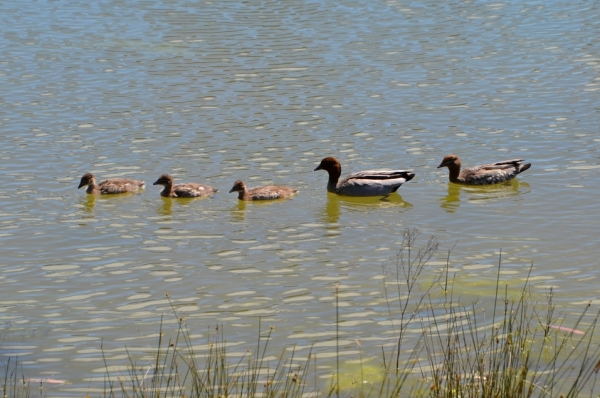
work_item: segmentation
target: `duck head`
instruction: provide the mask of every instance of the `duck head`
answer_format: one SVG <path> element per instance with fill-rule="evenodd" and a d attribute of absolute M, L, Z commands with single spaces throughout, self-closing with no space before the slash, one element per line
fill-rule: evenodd
<path fill-rule="evenodd" d="M 155 185 L 160 185 L 165 186 L 165 187 L 173 184 L 173 178 L 168 174 L 163 174 L 152 184 Z"/>
<path fill-rule="evenodd" d="M 85 173 L 81 178 L 78 188 L 79 189 L 82 187 L 86 186 L 94 182 L 95 178 L 94 177 L 91 173 Z"/>
<path fill-rule="evenodd" d="M 323 159 L 322 160 L 318 167 L 315 168 L 314 171 L 321 170 L 325 170 L 331 173 L 332 172 L 337 172 L 341 173 L 341 165 L 339 161 L 335 158 L 333 157 L 327 157 Z"/>
<path fill-rule="evenodd" d="M 445 156 L 440 164 L 437 168 L 447 167 L 450 168 L 454 168 L 458 167 L 460 169 L 461 165 L 461 161 L 459 157 L 454 154 L 450 154 Z"/>
<path fill-rule="evenodd" d="M 234 184 L 229 193 L 236 192 L 244 192 L 246 189 L 246 187 L 245 183 L 241 180 L 237 180 Z"/>

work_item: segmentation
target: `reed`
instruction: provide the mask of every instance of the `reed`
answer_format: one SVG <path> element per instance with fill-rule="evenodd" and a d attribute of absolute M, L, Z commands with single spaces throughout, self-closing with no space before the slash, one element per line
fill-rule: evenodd
<path fill-rule="evenodd" d="M 537 299 L 529 279 L 532 266 L 516 297 L 510 296 L 508 286 L 501 282 L 502 253 L 499 254 L 494 293 L 492 299 L 491 318 L 486 320 L 486 308 L 478 308 L 482 303 L 464 305 L 454 299 L 454 282 L 449 276 L 449 251 L 445 268 L 432 277 L 424 278 L 424 271 L 439 246 L 434 236 L 416 250 L 416 242 L 419 235 L 418 230 L 405 230 L 403 242 L 393 265 L 384 265 L 384 275 L 391 278 L 397 290 L 393 296 L 384 282 L 384 290 L 390 318 L 398 320 L 392 326 L 397 336 L 395 351 L 396 365 L 396 384 L 384 396 L 467 397 L 577 397 L 585 393 L 598 394 L 596 383 L 597 373 L 600 369 L 600 347 L 594 334 L 599 313 L 589 316 L 590 304 L 586 305 L 577 317 L 570 316 L 568 327 L 564 317 L 557 313 L 553 300 L 556 293 L 550 289 L 543 299 Z M 406 345 L 406 332 L 412 329 L 421 331 L 421 338 L 412 346 L 413 350 L 400 370 L 402 354 Z M 414 387 L 407 396 L 404 389 L 407 385 Z M 411 370 L 405 365 L 417 361 Z"/>
<path fill-rule="evenodd" d="M 267 366 L 267 353 L 268 343 L 271 338 L 272 328 L 261 332 L 259 323 L 258 341 L 254 352 L 249 352 L 236 362 L 229 361 L 227 354 L 227 342 L 220 327 L 216 327 L 207 337 L 208 350 L 203 356 L 196 353 L 186 323 L 179 317 L 176 336 L 165 343 L 162 322 L 154 361 L 151 368 L 140 368 L 129 354 L 131 368 L 127 375 L 110 375 L 107 371 L 104 397 L 134 397 L 143 398 L 167 396 L 174 397 L 258 397 L 302 397 L 308 382 L 303 378 L 309 375 L 308 370 L 312 349 L 305 361 L 296 361 L 294 347 L 289 355 L 285 356 L 285 348 L 274 366 Z"/>
<path fill-rule="evenodd" d="M 8 357 L 3 374 L 2 385 L 3 397 L 28 398 L 32 396 L 32 382 L 26 378 L 23 368 L 19 365 L 18 358 L 12 358 Z M 43 393 L 41 383 L 40 385 L 40 396 Z"/>
<path fill-rule="evenodd" d="M 468 306 L 453 303 L 451 291 L 445 304 L 447 310 L 443 318 L 432 314 L 434 306 L 429 307 L 434 321 L 424 326 L 424 343 L 430 371 L 422 376 L 429 382 L 432 397 L 577 397 L 587 392 L 597 394 L 596 377 L 600 363 L 600 350 L 594 335 L 599 313 L 595 314 L 590 323 L 582 326 L 591 306 L 587 305 L 568 327 L 562 325 L 553 302 L 554 292 L 549 290 L 543 302 L 535 300 L 528 280 L 524 283 L 519 297 L 510 297 L 506 285 L 502 293 L 500 277 L 501 260 L 499 259 L 497 285 L 492 318 L 488 324 L 478 325 L 476 304 Z"/>

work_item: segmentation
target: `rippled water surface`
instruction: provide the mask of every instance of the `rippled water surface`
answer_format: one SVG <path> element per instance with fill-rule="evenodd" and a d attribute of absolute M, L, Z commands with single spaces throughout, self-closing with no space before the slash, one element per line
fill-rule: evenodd
<path fill-rule="evenodd" d="M 444 264 L 449 249 L 456 290 L 466 305 L 491 295 L 501 249 L 503 283 L 519 287 L 533 262 L 532 280 L 540 293 L 553 286 L 557 303 L 566 312 L 579 312 L 589 300 L 597 307 L 599 157 L 600 3 L 583 1 L 484 2 L 480 1 L 230 1 L 148 0 L 83 2 L 26 0 L 0 3 L 0 168 L 2 176 L 0 190 L 0 319 L 4 337 L 0 355 L 18 357 L 32 377 L 53 377 L 73 384 L 52 387 L 52 394 L 88 394 L 104 376 L 101 343 L 110 362 L 125 364 L 124 344 L 134 352 L 155 346 L 161 315 L 171 325 L 174 321 L 166 293 L 197 336 L 221 323 L 231 341 L 255 343 L 259 324 L 273 326 L 276 344 L 298 344 L 303 355 L 312 342 L 326 355 L 335 327 L 334 288 L 339 282 L 341 329 L 348 358 L 356 358 L 355 338 L 363 342 L 364 355 L 378 355 L 391 334 L 382 286 L 382 264 L 394 257 L 405 228 L 419 228 L 423 242 L 433 234 L 442 244 L 425 277 L 432 277 Z M 324 156 L 338 156 L 346 173 L 376 167 L 414 170 L 416 178 L 385 199 L 344 199 L 325 192 L 326 173 L 312 171 Z M 465 166 L 519 157 L 533 162 L 532 168 L 511 183 L 488 187 L 449 186 L 446 169 L 435 169 L 444 155 L 453 151 L 462 156 Z M 122 176 L 144 179 L 148 185 L 143 193 L 95 198 L 76 188 L 83 173 L 92 172 L 100 179 Z M 272 183 L 297 186 L 301 193 L 290 201 L 240 204 L 229 190 L 237 178 L 253 185 Z M 209 183 L 221 190 L 214 198 L 197 200 L 163 199 L 151 184 L 161 173 L 170 173 L 179 181 Z"/>

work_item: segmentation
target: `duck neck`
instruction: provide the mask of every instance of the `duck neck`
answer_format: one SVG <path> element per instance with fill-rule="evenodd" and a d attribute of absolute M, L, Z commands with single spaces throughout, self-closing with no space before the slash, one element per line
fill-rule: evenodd
<path fill-rule="evenodd" d="M 93 194 L 98 192 L 99 190 L 99 188 L 97 187 L 95 178 L 92 178 L 86 189 L 86 192 L 89 194 Z"/>
<path fill-rule="evenodd" d="M 328 170 L 329 178 L 327 187 L 328 191 L 333 192 L 336 190 L 340 175 L 341 175 L 341 166 L 338 165 Z"/>
<path fill-rule="evenodd" d="M 247 191 L 245 185 L 242 190 L 237 191 L 238 193 L 238 200 L 244 200 L 246 199 L 246 195 Z"/>
<path fill-rule="evenodd" d="M 169 181 L 165 187 L 165 191 L 167 192 L 169 197 L 171 197 L 175 196 L 174 189 L 173 190 L 173 185 L 172 181 Z"/>
<path fill-rule="evenodd" d="M 458 182 L 460 171 L 461 166 L 459 162 L 459 164 L 452 164 L 448 165 L 449 173 L 449 180 L 454 183 Z"/>
<path fill-rule="evenodd" d="M 164 188 L 161 192 L 161 196 L 166 197 L 173 197 L 174 195 L 173 183 L 167 183 L 164 187 Z"/>

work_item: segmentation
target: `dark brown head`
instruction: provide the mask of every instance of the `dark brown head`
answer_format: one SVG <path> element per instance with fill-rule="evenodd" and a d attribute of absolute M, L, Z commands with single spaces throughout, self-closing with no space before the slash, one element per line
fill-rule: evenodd
<path fill-rule="evenodd" d="M 237 180 L 234 184 L 229 193 L 236 192 L 243 192 L 246 190 L 246 186 L 244 182 L 240 180 Z"/>
<path fill-rule="evenodd" d="M 318 167 L 314 169 L 314 171 L 321 170 L 325 170 L 329 172 L 336 171 L 341 173 L 341 165 L 337 159 L 333 157 L 327 157 L 323 159 L 322 160 Z"/>
<path fill-rule="evenodd" d="M 90 173 L 85 173 L 81 178 L 80 183 L 78 187 L 79 190 L 80 188 L 88 185 L 94 181 L 94 176 Z"/>
<path fill-rule="evenodd" d="M 460 159 L 457 155 L 453 154 L 450 154 L 445 156 L 440 164 L 437 168 L 447 167 L 449 168 L 456 167 L 460 168 L 461 164 L 461 160 Z"/>
<path fill-rule="evenodd" d="M 172 185 L 173 183 L 173 178 L 168 174 L 163 174 L 152 184 L 155 185 L 160 185 L 165 186 Z"/>

